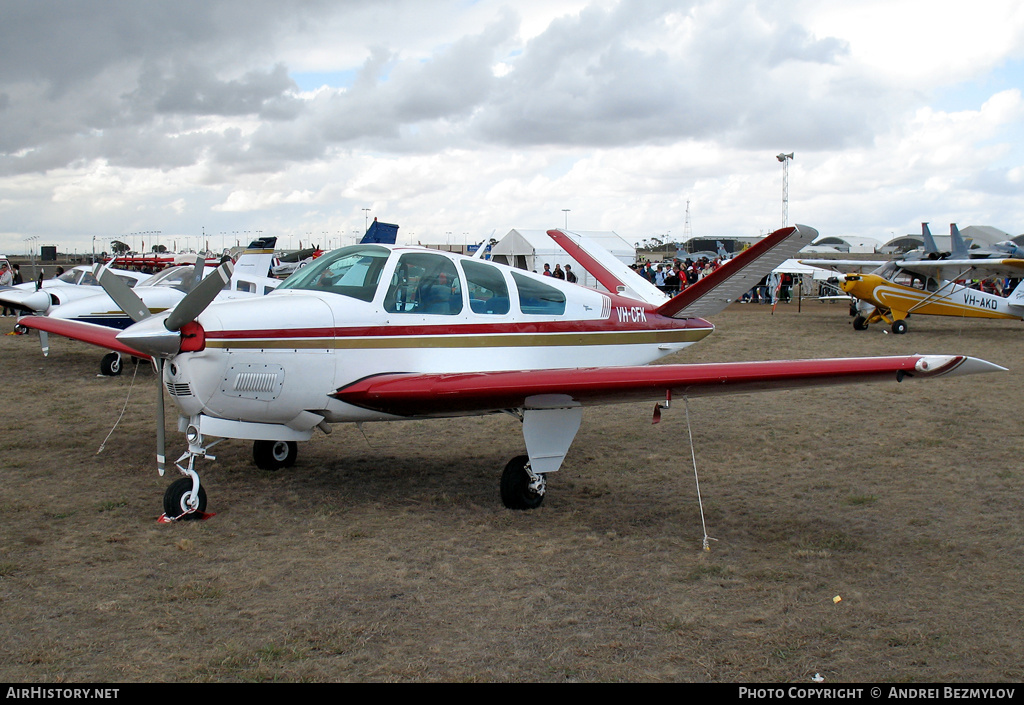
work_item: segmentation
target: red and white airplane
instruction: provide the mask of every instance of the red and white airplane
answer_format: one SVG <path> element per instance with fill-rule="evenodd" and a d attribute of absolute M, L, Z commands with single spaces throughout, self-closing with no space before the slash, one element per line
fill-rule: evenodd
<path fill-rule="evenodd" d="M 610 293 L 459 255 L 413 247 L 358 244 L 327 253 L 262 298 L 211 303 L 231 272 L 230 262 L 208 277 L 168 314 L 152 315 L 131 301 L 132 291 L 115 285 L 109 292 L 125 311 L 138 311 L 139 321 L 122 332 L 85 323 L 38 317 L 22 318 L 21 324 L 153 360 L 161 377 L 157 424 L 158 468 L 164 472 L 163 389 L 179 408 L 179 430 L 186 434 L 188 449 L 175 463 L 184 476 L 169 487 L 163 501 L 168 519 L 202 517 L 207 498 L 195 466 L 220 439 L 252 439 L 255 464 L 262 468 L 288 467 L 296 461 L 298 443 L 336 423 L 507 413 L 521 419 L 526 453 L 509 461 L 500 480 L 501 500 L 512 509 L 539 507 L 546 492 L 546 477 L 559 469 L 589 405 L 652 400 L 665 409 L 673 398 L 812 386 L 936 377 L 1002 370 L 998 365 L 959 355 L 939 355 L 647 366 L 708 336 L 715 328 L 703 318 L 721 310 L 818 235 L 812 228 L 797 226 L 776 231 L 671 300 L 608 253 L 562 230 L 548 233 Z"/>

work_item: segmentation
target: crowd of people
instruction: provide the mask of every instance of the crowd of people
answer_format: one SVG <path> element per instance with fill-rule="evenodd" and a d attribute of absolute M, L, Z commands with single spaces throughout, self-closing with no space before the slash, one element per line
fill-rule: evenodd
<path fill-rule="evenodd" d="M 704 256 L 694 259 L 675 259 L 670 262 L 654 263 L 648 260 L 630 266 L 636 273 L 670 296 L 676 295 L 722 266 L 724 260 L 720 258 L 710 259 Z M 759 282 L 741 297 L 740 303 L 757 303 L 770 304 L 775 298 L 788 303 L 791 298 L 794 282 L 790 274 L 773 275 L 764 276 Z M 545 263 L 541 274 L 576 283 L 576 276 L 569 265 L 554 264 L 554 270 L 549 263 Z"/>
<path fill-rule="evenodd" d="M 656 286 L 660 290 L 672 296 L 692 285 L 721 266 L 722 260 L 718 258 L 711 260 L 706 257 L 701 257 L 694 260 L 687 258 L 685 260 L 675 259 L 671 262 L 660 263 L 654 264 L 648 260 L 631 266 L 637 274 Z"/>

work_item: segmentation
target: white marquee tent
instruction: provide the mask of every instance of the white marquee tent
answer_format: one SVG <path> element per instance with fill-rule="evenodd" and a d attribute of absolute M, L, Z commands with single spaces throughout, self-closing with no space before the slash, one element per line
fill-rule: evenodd
<path fill-rule="evenodd" d="M 568 263 L 576 274 L 580 284 L 597 288 L 602 288 L 583 268 L 563 250 L 542 230 L 513 229 L 491 248 L 491 259 L 496 262 L 506 264 L 530 271 L 542 272 L 544 264 L 550 264 L 552 271 L 557 263 L 564 269 Z M 636 257 L 636 248 L 613 231 L 572 231 L 577 235 L 597 243 L 626 265 L 634 264 Z"/>

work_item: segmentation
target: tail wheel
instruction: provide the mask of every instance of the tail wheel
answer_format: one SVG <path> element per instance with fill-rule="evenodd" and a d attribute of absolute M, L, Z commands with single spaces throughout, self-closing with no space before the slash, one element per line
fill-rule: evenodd
<path fill-rule="evenodd" d="M 182 477 L 171 484 L 165 492 L 163 503 L 165 515 L 170 518 L 181 518 L 181 520 L 194 520 L 202 518 L 201 514 L 206 510 L 207 499 L 204 487 L 200 485 L 198 492 L 198 503 L 195 512 L 188 513 L 192 509 L 189 502 L 192 492 L 192 479 L 188 477 Z"/>
<path fill-rule="evenodd" d="M 540 506 L 544 500 L 543 483 L 543 477 L 539 490 L 531 488 L 532 477 L 526 470 L 530 460 L 526 454 L 513 458 L 506 466 L 501 477 L 500 490 L 503 503 L 508 509 L 521 510 L 535 509 Z"/>
<path fill-rule="evenodd" d="M 117 376 L 121 374 L 122 366 L 121 356 L 115 352 L 107 353 L 101 360 L 100 369 L 102 376 Z"/>
<path fill-rule="evenodd" d="M 297 457 L 297 443 L 293 441 L 276 441 L 256 440 L 253 446 L 253 456 L 255 464 L 261 469 L 271 471 L 293 466 Z"/>
<path fill-rule="evenodd" d="M 868 326 L 867 320 L 862 316 L 859 315 L 854 318 L 853 323 L 853 329 L 859 331 L 866 330 Z"/>

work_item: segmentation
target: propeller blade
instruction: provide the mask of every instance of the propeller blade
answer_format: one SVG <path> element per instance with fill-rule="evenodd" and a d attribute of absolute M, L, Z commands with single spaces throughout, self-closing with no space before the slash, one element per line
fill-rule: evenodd
<path fill-rule="evenodd" d="M 163 324 L 170 332 L 179 330 L 188 323 L 196 319 L 224 288 L 230 282 L 233 271 L 233 264 L 229 261 L 218 267 L 215 271 L 205 278 L 176 305 Z"/>
<path fill-rule="evenodd" d="M 138 295 L 121 279 L 107 268 L 98 264 L 95 271 L 95 277 L 103 289 L 110 297 L 133 321 L 138 322 L 152 315 L 148 308 Z"/>
<path fill-rule="evenodd" d="M 163 358 L 154 358 L 158 380 L 157 387 L 157 392 L 158 396 L 157 403 L 157 449 L 156 454 L 158 471 L 160 476 L 164 476 L 166 463 L 165 458 L 165 415 L 163 386 L 164 382 L 163 378 L 164 362 Z"/>

